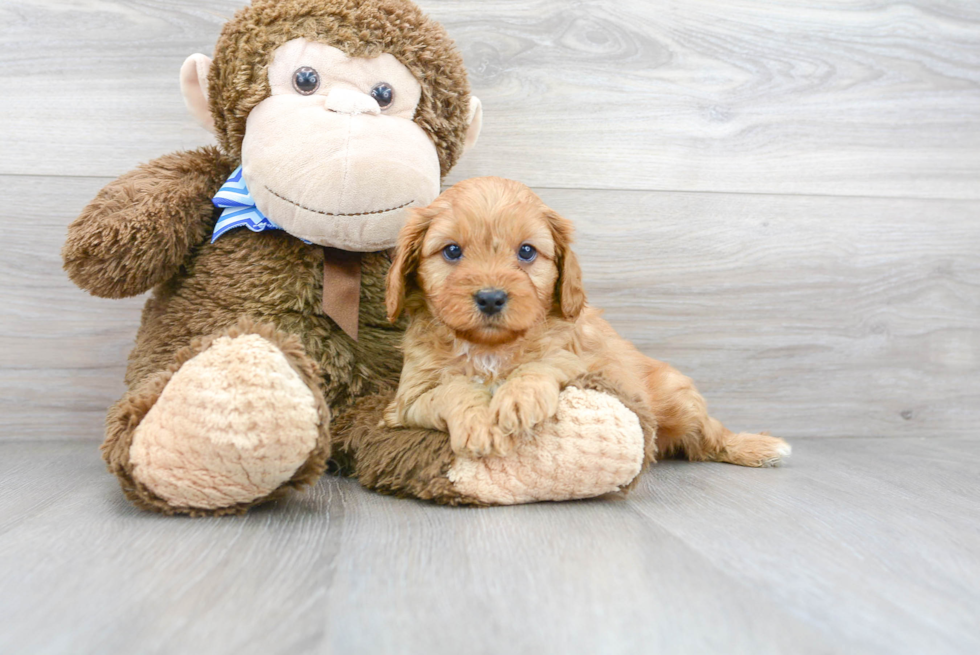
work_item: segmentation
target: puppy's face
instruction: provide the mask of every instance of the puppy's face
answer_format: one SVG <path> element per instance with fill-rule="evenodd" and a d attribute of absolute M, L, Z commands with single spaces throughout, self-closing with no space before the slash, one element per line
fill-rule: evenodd
<path fill-rule="evenodd" d="M 568 247 L 572 229 L 570 223 L 553 212 L 523 184 L 497 178 L 478 178 L 455 185 L 430 206 L 413 213 L 401 234 L 396 259 L 389 274 L 388 311 L 393 318 L 400 312 L 406 292 L 422 291 L 427 309 L 465 341 L 494 346 L 514 340 L 555 310 L 570 318 L 580 313 L 584 300 L 578 264 Z"/>

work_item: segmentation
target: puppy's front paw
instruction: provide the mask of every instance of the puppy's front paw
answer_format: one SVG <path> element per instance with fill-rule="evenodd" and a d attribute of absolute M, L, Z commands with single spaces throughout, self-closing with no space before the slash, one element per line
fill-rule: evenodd
<path fill-rule="evenodd" d="M 507 455 L 513 447 L 513 441 L 508 435 L 504 435 L 489 419 L 489 411 L 484 410 L 471 410 L 462 414 L 453 421 L 449 428 L 451 447 L 455 453 L 477 457 L 482 457 L 488 455 Z"/>
<path fill-rule="evenodd" d="M 533 429 L 557 413 L 559 400 L 559 385 L 548 382 L 520 381 L 511 381 L 503 385 L 495 394 L 490 404 L 491 421 L 506 435 L 530 436 Z"/>
<path fill-rule="evenodd" d="M 391 402 L 385 410 L 383 416 L 378 425 L 379 428 L 398 428 L 405 427 L 399 417 L 398 405 L 397 402 Z"/>

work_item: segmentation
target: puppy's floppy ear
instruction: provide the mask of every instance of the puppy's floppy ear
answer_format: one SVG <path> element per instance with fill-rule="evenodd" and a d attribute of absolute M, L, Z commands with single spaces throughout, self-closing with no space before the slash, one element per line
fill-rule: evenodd
<path fill-rule="evenodd" d="M 555 289 L 555 303 L 560 309 L 564 317 L 568 319 L 577 318 L 585 306 L 586 296 L 583 284 L 581 269 L 576 256 L 570 247 L 573 240 L 574 229 L 571 222 L 550 209 L 546 209 L 544 214 L 551 230 L 555 245 L 555 262 L 558 269 L 558 276 Z"/>
<path fill-rule="evenodd" d="M 425 235 L 433 217 L 438 213 L 430 207 L 409 209 L 407 221 L 399 233 L 395 256 L 386 278 L 386 310 L 389 321 L 394 322 L 403 311 L 409 286 L 415 284 L 414 279 L 416 271 L 421 260 L 421 251 Z"/>

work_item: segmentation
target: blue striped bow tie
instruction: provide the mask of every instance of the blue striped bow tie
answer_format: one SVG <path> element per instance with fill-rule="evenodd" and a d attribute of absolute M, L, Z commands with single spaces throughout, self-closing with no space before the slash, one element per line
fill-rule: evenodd
<path fill-rule="evenodd" d="M 246 227 L 255 232 L 259 232 L 269 229 L 279 230 L 283 229 L 271 221 L 256 207 L 255 203 L 242 175 L 242 169 L 240 165 L 219 190 L 212 200 L 215 206 L 223 209 L 222 213 L 215 226 L 211 241 L 212 243 L 228 231 L 240 227 Z"/>

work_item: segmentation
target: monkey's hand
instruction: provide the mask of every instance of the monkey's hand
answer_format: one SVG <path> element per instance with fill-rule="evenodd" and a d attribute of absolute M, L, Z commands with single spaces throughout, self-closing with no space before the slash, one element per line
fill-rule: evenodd
<path fill-rule="evenodd" d="M 62 251 L 65 271 L 77 285 L 97 296 L 115 298 L 138 295 L 175 275 L 193 247 L 204 240 L 213 224 L 213 207 L 211 199 L 232 172 L 232 166 L 214 146 L 197 150 L 174 153 L 144 164 L 107 185 L 68 228 L 68 237 Z"/>

